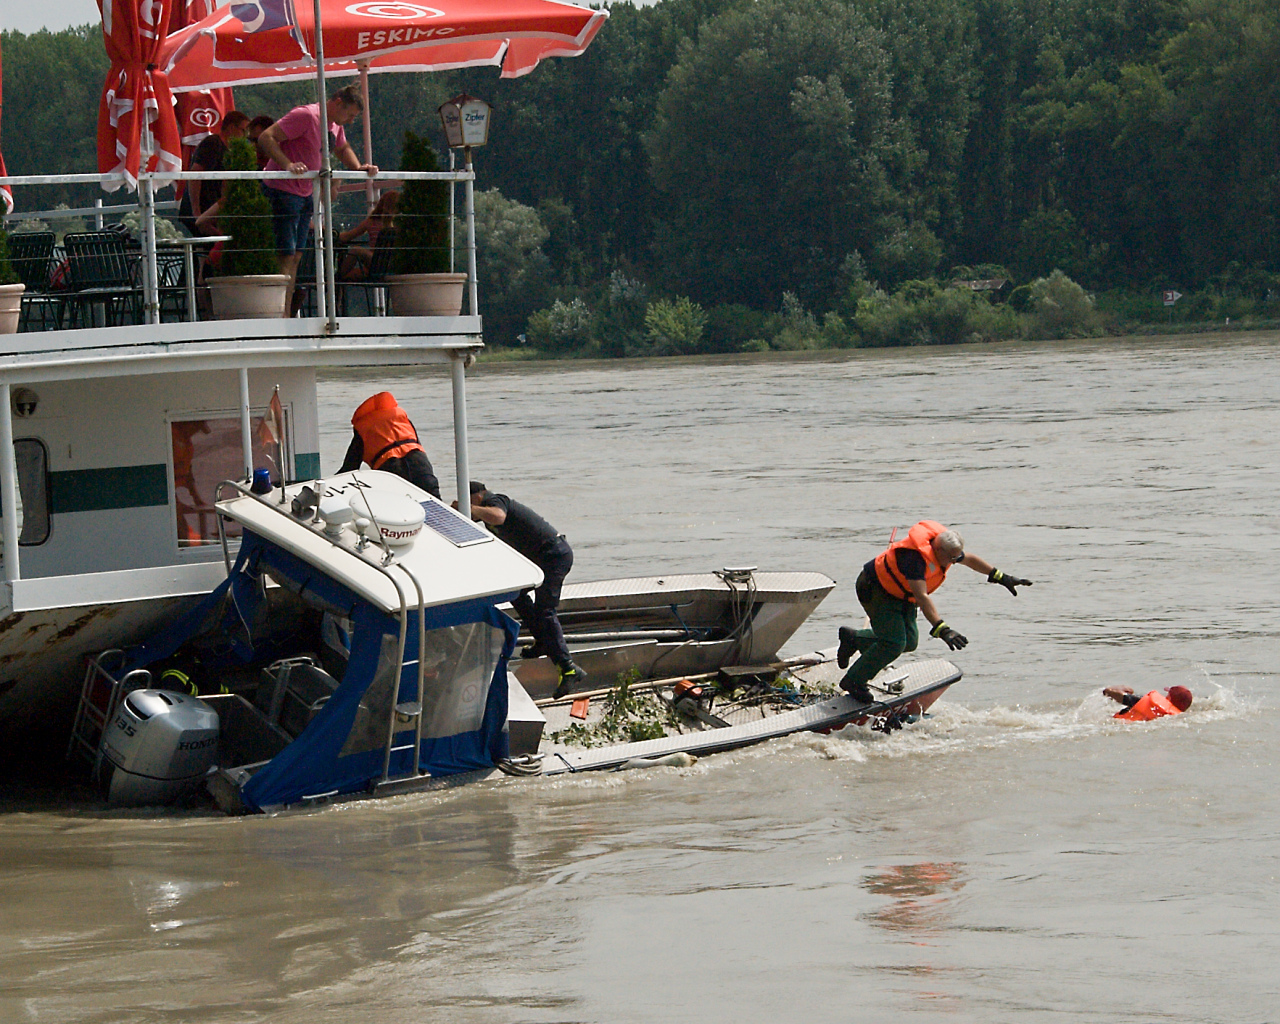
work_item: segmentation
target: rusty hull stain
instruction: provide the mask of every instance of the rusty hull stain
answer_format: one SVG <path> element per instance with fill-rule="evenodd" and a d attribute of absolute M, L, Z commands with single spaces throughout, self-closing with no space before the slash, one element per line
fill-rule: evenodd
<path fill-rule="evenodd" d="M 0 634 L 2 634 L 20 623 L 26 616 L 27 612 L 14 612 L 7 616 L 2 620 L 0 620 Z"/>
<path fill-rule="evenodd" d="M 67 639 L 77 634 L 102 613 L 106 608 L 97 608 L 82 615 L 54 634 L 46 641 L 46 645 L 52 644 L 56 641 Z"/>

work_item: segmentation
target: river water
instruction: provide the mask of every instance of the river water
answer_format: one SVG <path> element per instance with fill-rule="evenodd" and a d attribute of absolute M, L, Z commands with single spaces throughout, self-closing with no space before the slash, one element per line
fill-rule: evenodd
<path fill-rule="evenodd" d="M 11 806 L 0 821 L 0 1020 L 56 1022 L 508 1022 L 1273 1021 L 1280 1018 L 1280 798 L 1276 798 L 1280 419 L 1274 336 L 839 353 L 789 358 L 477 367 L 468 375 L 472 475 L 538 509 L 569 536 L 577 558 L 572 580 L 739 565 L 824 571 L 840 583 L 786 650 L 834 645 L 837 624 L 860 620 L 852 585 L 860 564 L 917 518 L 938 518 L 963 532 L 968 549 L 1037 583 L 1015 597 L 958 567 L 937 597 L 947 620 L 972 641 L 952 658 L 966 674 L 920 724 L 889 736 L 863 731 L 789 738 L 677 768 L 546 781 L 512 780 L 296 814 L 238 819 Z M 322 380 L 324 467 L 334 469 L 346 445 L 350 409 L 384 385 L 409 408 L 453 497 L 448 378 L 345 374 Z M 1182 683 L 1196 694 L 1188 715 L 1147 725 L 1115 722 L 1099 688 L 1112 682 L 1144 689 Z M 948 653 L 925 637 L 922 655 Z"/>

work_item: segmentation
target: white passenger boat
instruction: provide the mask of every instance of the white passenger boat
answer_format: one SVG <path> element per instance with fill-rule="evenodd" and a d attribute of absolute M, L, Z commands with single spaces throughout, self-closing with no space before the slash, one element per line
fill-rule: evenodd
<path fill-rule="evenodd" d="M 476 284 L 473 170 L 390 173 L 395 181 L 444 180 L 464 186 L 467 312 L 448 316 L 337 316 L 330 205 L 317 206 L 316 316 L 200 322 L 190 259 L 181 285 L 163 290 L 155 229 L 156 190 L 179 180 L 290 177 L 286 172 L 178 172 L 158 109 L 119 94 L 99 153 L 126 157 L 105 174 L 0 177 L 21 201 L 23 186 L 57 183 L 137 185 L 136 202 L 93 213 L 141 212 L 141 246 L 113 285 L 26 298 L 51 315 L 54 329 L 0 335 L 0 759 L 0 773 L 52 751 L 83 752 L 112 792 L 125 802 L 169 799 L 211 766 L 226 802 L 259 809 L 485 771 L 538 753 L 536 704 L 555 687 L 555 670 L 543 659 L 517 657 L 518 628 L 504 606 L 540 579 L 540 571 L 461 514 L 385 473 L 353 474 L 322 482 L 315 371 L 322 367 L 447 367 L 453 399 L 455 494 L 468 495 L 465 370 L 483 345 Z M 682 735 L 684 718 L 721 730 L 713 743 L 692 737 L 685 746 L 724 745 L 737 729 L 706 689 L 696 701 L 675 688 L 685 677 L 728 672 L 721 697 L 736 700 L 734 667 L 778 674 L 777 652 L 835 584 L 823 575 L 735 568 L 702 575 L 671 575 L 566 586 L 561 611 L 574 655 L 599 687 L 626 672 L 675 709 L 669 731 Z M 473 4 L 450 9 L 450 39 L 427 34 L 409 67 L 498 64 L 508 76 L 526 73 L 545 57 L 582 53 L 608 13 L 542 1 L 506 11 L 500 1 L 474 40 Z M 239 83 L 209 75 L 316 76 L 319 97 L 326 96 L 321 25 L 309 25 L 295 40 L 308 50 L 287 68 L 240 62 L 192 66 L 205 42 L 241 46 L 236 19 L 219 13 L 211 24 L 171 35 L 162 56 L 170 81 L 190 90 Z M 760 690 L 759 712 L 785 729 L 826 727 L 872 713 L 843 699 L 797 716 Z M 222 692 L 199 699 L 160 689 L 160 671 L 182 646 Z M 330 195 L 324 177 L 376 187 L 362 172 L 328 170 L 310 174 L 317 200 Z M 111 68 L 109 82 L 154 85 L 150 65 Z M 478 116 L 475 99 L 461 97 L 441 109 L 446 126 Z M 146 33 L 136 6 L 124 5 L 107 33 Z M 932 677 L 916 697 L 872 709 L 881 719 L 923 704 L 938 682 Z M 558 715 L 590 717 L 590 696 L 550 708 L 549 745 Z M 356 62 L 365 91 L 370 60 L 400 65 L 409 57 L 394 49 Z M 246 485 L 264 467 L 276 484 L 271 496 L 252 495 Z M 137 310 L 139 322 L 108 326 L 118 300 Z M 62 330 L 68 301 L 94 326 Z M 368 15 L 349 7 L 333 14 L 341 23 Z M 436 23 L 446 12 L 424 8 L 412 16 Z M 330 54 L 329 60 L 350 73 L 354 57 Z M 178 310 L 179 322 L 162 322 L 166 302 Z M 378 503 L 409 512 L 410 527 Z M 462 131 L 455 147 L 481 141 Z"/>

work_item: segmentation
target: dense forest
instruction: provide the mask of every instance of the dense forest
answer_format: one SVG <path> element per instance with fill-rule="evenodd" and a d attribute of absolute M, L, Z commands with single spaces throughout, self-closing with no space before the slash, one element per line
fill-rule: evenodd
<path fill-rule="evenodd" d="M 1175 287 L 1186 296 L 1169 315 L 1182 320 L 1267 316 L 1280 268 L 1280 5 L 1273 0 L 664 0 L 646 8 L 620 3 L 585 56 L 547 61 L 528 77 L 501 81 L 493 68 L 434 75 L 379 75 L 370 82 L 375 160 L 394 167 L 405 127 L 439 133 L 436 106 L 459 90 L 485 97 L 496 107 L 490 144 L 477 153 L 486 335 L 500 346 L 523 334 L 539 348 L 617 354 L 958 340 L 1027 333 L 1019 318 L 1038 312 L 1040 334 L 1096 331 L 1104 323 L 1165 319 L 1159 291 Z M 92 170 L 98 95 L 106 64 L 99 28 L 4 35 L 4 151 L 11 173 Z M 312 98 L 309 85 L 240 89 L 236 104 L 248 113 L 278 113 Z M 1004 306 L 946 286 L 955 278 L 1008 277 L 1018 287 Z M 83 200 L 48 189 L 39 200 Z"/>

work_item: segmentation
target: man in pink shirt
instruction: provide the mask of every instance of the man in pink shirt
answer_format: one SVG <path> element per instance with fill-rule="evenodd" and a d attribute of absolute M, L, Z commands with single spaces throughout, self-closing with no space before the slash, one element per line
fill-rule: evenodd
<path fill-rule="evenodd" d="M 259 149 L 269 157 L 265 170 L 286 170 L 298 176 L 320 169 L 322 160 L 319 104 L 296 107 L 261 133 L 258 140 Z M 313 180 L 304 178 L 296 180 L 281 179 L 264 181 L 263 187 L 272 205 L 277 254 L 281 271 L 295 281 L 302 248 L 306 243 L 313 213 Z M 342 127 L 355 121 L 363 112 L 363 103 L 357 87 L 347 86 L 334 93 L 325 104 L 332 151 L 347 169 L 366 171 L 371 177 L 378 173 L 377 165 L 361 163 L 346 138 Z"/>

